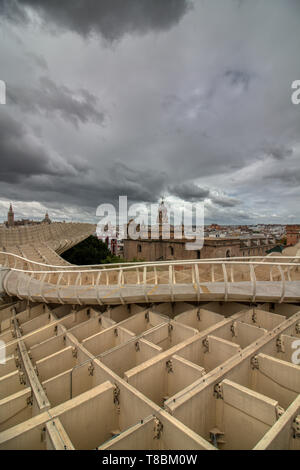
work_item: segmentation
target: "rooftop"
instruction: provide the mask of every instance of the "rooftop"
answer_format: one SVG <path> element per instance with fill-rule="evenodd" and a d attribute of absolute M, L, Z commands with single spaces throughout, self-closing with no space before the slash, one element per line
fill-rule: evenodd
<path fill-rule="evenodd" d="M 74 266 L 67 263 L 58 255 L 94 232 L 94 227 L 87 224 L 53 224 L 46 226 L 28 227 L 28 231 L 13 229 L 7 234 L 0 231 L 2 247 L 0 258 L 3 267 L 0 274 L 3 296 L 0 306 L 0 340 L 4 346 L 0 353 L 0 392 L 0 449 L 87 449 L 112 450 L 135 449 L 159 450 L 202 449 L 218 450 L 237 449 L 300 449 L 300 368 L 295 344 L 300 341 L 300 276 L 297 249 L 286 257 L 281 255 L 261 257 L 151 263 L 127 263 L 120 265 Z"/>

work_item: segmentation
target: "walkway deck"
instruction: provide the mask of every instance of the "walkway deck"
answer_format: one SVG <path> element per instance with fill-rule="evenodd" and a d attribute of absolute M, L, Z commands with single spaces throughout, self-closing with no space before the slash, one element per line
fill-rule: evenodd
<path fill-rule="evenodd" d="M 2 283 L 3 291 L 8 295 L 37 302 L 87 305 L 92 304 L 107 305 L 139 302 L 208 301 L 214 300 L 231 301 L 262 302 L 300 302 L 300 282 L 299 263 L 294 261 L 286 263 L 271 262 L 264 259 L 250 261 L 206 260 L 199 262 L 190 262 L 184 261 L 172 263 L 145 263 L 132 266 L 88 269 L 76 267 L 43 271 L 28 271 L 20 269 L 6 268 L 2 275 L 3 279 Z"/>

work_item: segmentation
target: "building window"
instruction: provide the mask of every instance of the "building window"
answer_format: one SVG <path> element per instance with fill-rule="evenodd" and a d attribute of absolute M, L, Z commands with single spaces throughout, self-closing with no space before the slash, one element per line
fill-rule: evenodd
<path fill-rule="evenodd" d="M 200 250 L 197 250 L 197 259 L 201 259 L 201 254 Z"/>
<path fill-rule="evenodd" d="M 174 249 L 171 245 L 169 248 L 170 254 L 172 257 L 174 254 Z"/>
<path fill-rule="evenodd" d="M 139 244 L 137 247 L 138 254 L 139 253 L 143 252 L 142 251 L 142 246 Z"/>
<path fill-rule="evenodd" d="M 230 257 L 230 250 L 227 250 L 226 253 L 226 257 Z"/>

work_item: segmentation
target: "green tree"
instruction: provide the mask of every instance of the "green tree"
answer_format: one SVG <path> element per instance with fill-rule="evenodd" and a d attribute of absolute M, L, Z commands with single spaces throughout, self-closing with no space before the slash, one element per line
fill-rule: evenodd
<path fill-rule="evenodd" d="M 61 255 L 67 261 L 73 264 L 80 265 L 87 265 L 100 264 L 104 262 L 112 262 L 106 260 L 113 256 L 112 255 L 106 244 L 94 236 L 91 236 L 81 242 L 68 250 Z"/>

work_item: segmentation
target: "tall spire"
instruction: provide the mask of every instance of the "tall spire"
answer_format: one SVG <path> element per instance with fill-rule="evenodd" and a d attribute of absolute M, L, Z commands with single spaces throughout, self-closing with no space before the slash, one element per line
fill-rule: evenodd
<path fill-rule="evenodd" d="M 12 206 L 12 203 L 10 203 L 9 212 L 8 210 L 7 226 L 9 227 L 13 227 L 14 225 L 14 214 Z"/>
<path fill-rule="evenodd" d="M 162 198 L 160 203 L 159 206 L 158 211 L 157 222 L 160 224 L 168 223 L 168 211 L 164 203 L 164 198 Z"/>
<path fill-rule="evenodd" d="M 48 210 L 45 214 L 45 216 L 42 222 L 45 223 L 51 223 L 51 221 L 48 214 Z"/>

